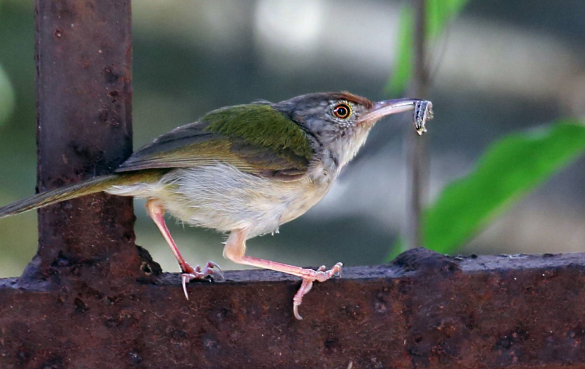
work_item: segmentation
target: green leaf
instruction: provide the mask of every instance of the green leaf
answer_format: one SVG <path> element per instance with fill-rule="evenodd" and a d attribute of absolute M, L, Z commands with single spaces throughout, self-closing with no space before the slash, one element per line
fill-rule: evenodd
<path fill-rule="evenodd" d="M 439 36 L 447 24 L 455 18 L 469 1 L 470 0 L 427 0 L 427 26 L 426 24 L 427 32 L 427 36 L 432 39 L 433 39 Z"/>
<path fill-rule="evenodd" d="M 387 94 L 391 96 L 398 96 L 404 89 L 410 79 L 412 73 L 413 47 L 413 12 L 411 7 L 402 7 L 399 20 L 398 41 L 398 45 L 396 54 L 398 58 L 393 70 L 393 75 L 389 80 L 385 88 Z"/>
<path fill-rule="evenodd" d="M 404 6 L 401 10 L 398 32 L 397 59 L 394 67 L 392 76 L 387 83 L 385 87 L 385 92 L 391 96 L 397 96 L 403 93 L 411 77 L 412 71 L 414 14 L 411 6 Z M 441 34 L 447 23 L 454 19 L 470 0 L 427 0 L 426 29 L 426 35 L 432 41 L 436 39 Z"/>
<path fill-rule="evenodd" d="M 585 152 L 585 121 L 573 120 L 563 120 L 544 129 L 535 130 L 510 135 L 492 145 L 478 162 L 476 169 L 465 177 L 449 185 L 444 189 L 435 203 L 423 213 L 423 233 L 425 247 L 443 253 L 453 252 L 476 233 L 486 226 L 491 220 L 520 199 L 530 191 Z"/>
<path fill-rule="evenodd" d="M 7 75 L 0 64 L 0 126 L 4 123 L 11 117 L 14 110 L 15 104 L 15 96 L 13 88 Z"/>

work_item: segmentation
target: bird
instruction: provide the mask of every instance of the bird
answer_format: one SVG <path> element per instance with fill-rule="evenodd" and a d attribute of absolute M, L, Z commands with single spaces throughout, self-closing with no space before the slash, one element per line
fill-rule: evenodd
<path fill-rule="evenodd" d="M 145 198 L 147 211 L 171 249 L 181 269 L 181 280 L 185 297 L 189 299 L 187 284 L 192 280 L 224 276 L 217 263 L 209 261 L 202 267 L 189 265 L 181 254 L 166 225 L 164 216 L 167 212 L 184 223 L 229 234 L 223 252 L 224 257 L 236 263 L 286 273 L 302 278 L 301 286 L 293 299 L 293 315 L 302 320 L 298 310 L 304 295 L 309 292 L 315 281 L 322 282 L 341 274 L 342 262 L 328 269 L 324 266 L 314 270 L 249 256 L 246 252 L 246 241 L 254 237 L 277 231 L 280 225 L 296 219 L 315 205 L 326 195 L 344 167 L 359 151 L 376 122 L 387 115 L 414 110 L 413 120 L 418 134 L 426 131 L 425 122 L 432 119 L 432 102 L 419 99 L 398 99 L 375 102 L 348 92 L 322 92 L 306 94 L 276 103 L 261 100 L 251 103 L 220 108 L 206 114 L 198 120 L 171 130 L 135 152 L 112 173 L 38 194 L 0 208 L 0 218 L 102 191 L 112 195 Z"/>

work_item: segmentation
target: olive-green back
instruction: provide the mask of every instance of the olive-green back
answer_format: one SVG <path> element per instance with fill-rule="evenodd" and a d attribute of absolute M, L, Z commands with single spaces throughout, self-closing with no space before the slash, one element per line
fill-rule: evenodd
<path fill-rule="evenodd" d="M 137 151 L 119 168 L 117 172 L 124 172 L 157 168 L 185 168 L 222 163 L 232 165 L 242 171 L 265 176 L 294 177 L 304 174 L 307 170 L 313 154 L 309 139 L 300 126 L 266 104 L 248 104 L 224 108 L 208 113 L 200 121 L 183 126 L 159 137 L 152 143 Z"/>

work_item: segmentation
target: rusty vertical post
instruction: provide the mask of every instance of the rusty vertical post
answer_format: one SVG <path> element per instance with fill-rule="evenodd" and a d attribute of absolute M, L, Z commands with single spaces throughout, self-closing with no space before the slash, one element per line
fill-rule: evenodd
<path fill-rule="evenodd" d="M 422 210 L 426 192 L 428 188 L 428 161 L 426 150 L 427 135 L 419 136 L 408 130 L 406 141 L 406 148 L 408 161 L 407 166 L 409 168 L 407 192 L 407 224 L 406 239 L 408 248 L 422 247 Z M 414 62 L 410 95 L 422 99 L 427 97 L 429 83 L 425 52 L 426 30 L 426 0 L 413 0 L 414 15 L 414 54 L 413 58 Z"/>
<path fill-rule="evenodd" d="M 131 101 L 132 97 L 132 52 L 130 0 L 35 0 L 36 29 L 36 60 L 38 175 L 37 191 L 41 192 L 111 172 L 132 153 Z M 52 275 L 63 276 L 74 269 L 74 276 L 92 280 L 100 273 L 109 278 L 132 275 L 139 260 L 134 243 L 132 198 L 113 197 L 101 193 L 47 207 L 38 211 L 39 243 L 38 253 L 22 277 L 46 278 Z"/>

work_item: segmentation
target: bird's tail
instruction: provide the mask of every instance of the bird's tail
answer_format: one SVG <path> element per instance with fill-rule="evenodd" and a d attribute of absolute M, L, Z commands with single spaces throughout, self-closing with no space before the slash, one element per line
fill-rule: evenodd
<path fill-rule="evenodd" d="M 18 214 L 30 210 L 47 206 L 63 201 L 103 191 L 114 185 L 127 183 L 127 175 L 115 175 L 107 175 L 94 178 L 78 183 L 41 193 L 35 195 L 0 208 L 0 219 L 6 217 Z"/>

